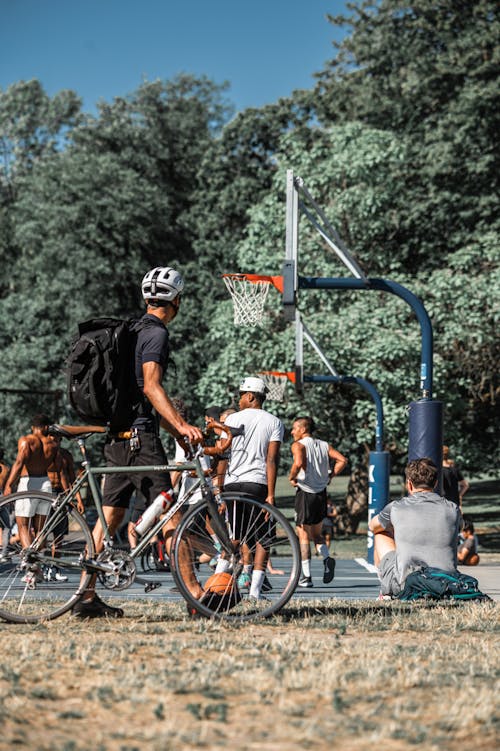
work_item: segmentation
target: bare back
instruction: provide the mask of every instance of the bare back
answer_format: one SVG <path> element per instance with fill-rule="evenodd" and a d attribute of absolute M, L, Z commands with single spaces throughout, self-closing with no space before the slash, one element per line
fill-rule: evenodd
<path fill-rule="evenodd" d="M 50 465 L 54 460 L 57 453 L 57 445 L 52 436 L 39 434 L 29 434 L 20 438 L 18 444 L 18 459 L 22 461 L 21 476 L 46 476 Z"/>

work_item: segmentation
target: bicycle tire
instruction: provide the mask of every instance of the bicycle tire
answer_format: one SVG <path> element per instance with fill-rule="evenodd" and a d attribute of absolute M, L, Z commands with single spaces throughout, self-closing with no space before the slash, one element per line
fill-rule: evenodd
<path fill-rule="evenodd" d="M 234 544 L 234 553 L 230 562 L 231 583 L 229 588 L 219 594 L 212 594 L 213 581 L 206 583 L 214 573 L 209 564 L 199 562 L 200 553 L 216 558 L 218 554 L 217 535 L 207 528 L 207 518 L 211 519 L 208 501 L 202 501 L 186 513 L 176 530 L 172 541 L 171 556 L 172 573 L 180 592 L 186 601 L 189 614 L 235 622 L 250 621 L 269 617 L 279 612 L 292 596 L 297 586 L 301 568 L 299 542 L 294 530 L 281 512 L 275 507 L 244 495 L 235 493 L 222 493 L 218 505 L 220 517 L 224 518 L 226 532 Z M 273 566 L 284 570 L 284 575 L 266 575 L 271 588 L 262 593 L 263 599 L 253 600 L 249 595 L 249 589 L 243 587 L 241 576 L 243 569 L 242 560 L 253 560 L 260 544 L 261 549 L 269 551 L 273 558 Z M 193 575 L 205 591 L 201 599 L 197 599 L 192 593 Z"/>
<path fill-rule="evenodd" d="M 53 533 L 47 533 L 47 539 L 31 548 L 28 556 L 19 546 L 8 551 L 8 560 L 0 562 L 0 618 L 12 623 L 36 623 L 54 619 L 65 613 L 80 599 L 81 595 L 90 582 L 91 574 L 86 572 L 82 579 L 83 561 L 86 557 L 94 558 L 94 545 L 91 532 L 84 518 L 73 507 L 67 506 L 49 515 L 38 538 L 41 542 L 44 530 L 53 524 L 57 513 L 57 521 L 63 523 L 68 522 L 68 533 L 60 538 L 53 555 L 52 546 L 54 537 Z M 0 509 L 5 509 L 13 520 L 16 500 L 28 499 L 53 502 L 54 498 L 49 494 L 33 491 L 27 491 L 6 496 L 0 503 Z M 22 578 L 28 575 L 36 581 L 32 589 Z M 58 570 L 60 577 L 67 577 L 65 580 L 54 578 Z"/>

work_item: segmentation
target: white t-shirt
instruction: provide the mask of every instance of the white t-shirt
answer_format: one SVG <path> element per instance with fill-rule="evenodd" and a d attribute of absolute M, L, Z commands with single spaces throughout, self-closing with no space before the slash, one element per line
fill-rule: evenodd
<path fill-rule="evenodd" d="M 178 494 L 178 499 L 183 499 L 184 497 L 198 480 L 197 476 L 191 476 L 190 471 L 183 471 L 181 475 Z M 174 461 L 177 463 L 184 463 L 187 461 L 185 451 L 176 440 L 175 444 L 176 448 Z M 199 489 L 186 501 L 191 505 L 201 500 L 202 496 L 201 489 Z M 210 469 L 210 465 L 209 458 L 204 454 L 200 459 L 201 465 L 203 470 L 206 471 Z M 211 482 L 210 478 L 207 478 L 209 482 Z"/>
<path fill-rule="evenodd" d="M 318 493 L 324 490 L 328 484 L 330 467 L 328 453 L 329 447 L 328 443 L 319 439 L 315 439 L 310 436 L 306 436 L 298 441 L 305 447 L 306 453 L 306 470 L 301 469 L 297 476 L 297 484 L 303 491 L 311 493 Z"/>
<path fill-rule="evenodd" d="M 228 416 L 225 423 L 228 427 L 243 428 L 243 433 L 234 436 L 230 451 L 230 457 L 225 480 L 225 484 L 241 482 L 247 482 L 267 485 L 267 471 L 266 464 L 268 447 L 270 442 L 283 442 L 284 427 L 279 418 L 261 409 L 248 408 Z"/>

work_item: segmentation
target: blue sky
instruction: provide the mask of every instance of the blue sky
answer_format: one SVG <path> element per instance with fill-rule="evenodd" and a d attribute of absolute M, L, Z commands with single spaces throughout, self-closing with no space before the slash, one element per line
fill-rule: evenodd
<path fill-rule="evenodd" d="M 4 89 L 15 81 L 38 78 L 50 96 L 65 88 L 73 89 L 83 98 L 83 110 L 94 112 L 97 100 L 122 96 L 135 90 L 143 80 L 168 79 L 180 72 L 206 75 L 218 83 L 228 80 L 231 85 L 228 96 L 238 110 L 274 102 L 298 88 L 311 88 L 314 82 L 313 75 L 334 55 L 333 40 L 342 38 L 342 31 L 332 26 L 325 18 L 327 13 L 334 15 L 344 11 L 345 3 L 338 0 L 0 0 L 0 88 Z"/>

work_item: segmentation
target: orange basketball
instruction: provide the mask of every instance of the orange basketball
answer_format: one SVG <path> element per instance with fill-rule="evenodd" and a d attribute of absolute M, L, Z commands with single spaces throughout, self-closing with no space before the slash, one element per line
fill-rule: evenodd
<path fill-rule="evenodd" d="M 231 592 L 235 585 L 234 579 L 232 575 L 226 572 L 222 573 L 215 573 L 206 580 L 205 585 L 205 591 L 222 595 Z"/>

